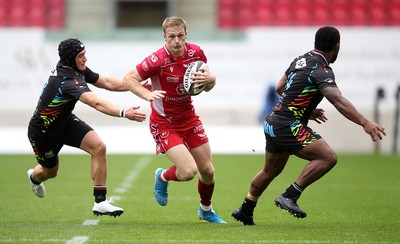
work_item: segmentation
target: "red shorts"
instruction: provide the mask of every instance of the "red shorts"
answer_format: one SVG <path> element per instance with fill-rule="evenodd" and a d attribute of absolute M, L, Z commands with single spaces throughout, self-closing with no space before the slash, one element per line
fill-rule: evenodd
<path fill-rule="evenodd" d="M 190 126 L 182 126 L 184 127 L 174 125 L 166 126 L 165 124 L 163 126 L 155 121 L 150 120 L 150 130 L 153 137 L 156 143 L 156 154 L 164 153 L 174 146 L 178 145 L 183 144 L 189 149 L 195 148 L 208 142 L 208 138 L 206 134 L 201 121 L 197 119 L 197 120 L 191 123 L 190 122 Z"/>

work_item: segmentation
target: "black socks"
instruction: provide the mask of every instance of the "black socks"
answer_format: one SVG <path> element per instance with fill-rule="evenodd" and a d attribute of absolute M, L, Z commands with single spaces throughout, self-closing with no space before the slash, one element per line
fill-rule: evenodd
<path fill-rule="evenodd" d="M 242 209 L 245 215 L 249 216 L 253 216 L 254 208 L 256 207 L 257 203 L 256 201 L 250 200 L 250 199 L 246 197 L 243 202 L 242 207 Z"/>
<path fill-rule="evenodd" d="M 106 186 L 94 186 L 94 190 L 93 194 L 95 198 L 95 202 L 98 203 L 99 203 L 106 200 L 107 189 Z"/>
<path fill-rule="evenodd" d="M 303 191 L 303 190 L 299 185 L 294 182 L 294 183 L 290 185 L 282 195 L 283 197 L 287 198 L 291 198 L 298 199 Z"/>

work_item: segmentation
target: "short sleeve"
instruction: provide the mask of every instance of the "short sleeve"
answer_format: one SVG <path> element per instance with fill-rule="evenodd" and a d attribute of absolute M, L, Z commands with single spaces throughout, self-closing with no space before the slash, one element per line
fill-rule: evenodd
<path fill-rule="evenodd" d="M 82 79 L 80 77 L 78 78 L 74 77 L 76 78 L 70 79 L 66 79 L 63 83 L 62 87 L 62 91 L 64 95 L 67 95 L 75 99 L 76 100 L 78 100 L 81 95 L 86 92 L 90 92 L 91 91 L 86 82 Z"/>
<path fill-rule="evenodd" d="M 97 81 L 99 78 L 99 74 L 95 72 L 94 73 L 91 69 L 90 70 L 87 66 L 86 69 L 83 73 L 85 77 L 85 81 L 88 83 L 93 83 L 97 82 Z"/>

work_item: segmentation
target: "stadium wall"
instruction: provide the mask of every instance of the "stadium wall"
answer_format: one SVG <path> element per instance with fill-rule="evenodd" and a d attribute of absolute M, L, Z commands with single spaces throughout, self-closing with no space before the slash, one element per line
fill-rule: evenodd
<path fill-rule="evenodd" d="M 257 151 L 262 151 L 263 143 L 262 129 L 257 121 L 258 114 L 262 109 L 267 86 L 276 83 L 294 57 L 312 49 L 315 27 L 298 28 L 276 27 L 274 28 L 251 28 L 247 30 L 244 40 L 226 41 L 206 40 L 194 41 L 202 46 L 208 56 L 210 69 L 218 76 L 218 84 L 213 91 L 193 98 L 197 111 L 202 117 L 211 138 L 215 138 L 214 152 L 220 142 L 224 147 L 218 151 L 252 152 L 252 147 L 258 146 Z M 337 82 L 342 91 L 367 117 L 372 119 L 376 88 L 383 87 L 387 95 L 380 106 L 381 122 L 386 128 L 389 134 L 381 144 L 382 151 L 390 151 L 393 138 L 395 99 L 395 93 L 400 83 L 397 73 L 397 67 L 400 62 L 399 28 L 342 27 L 341 50 L 337 63 L 333 64 Z M 31 150 L 25 144 L 13 141 L 13 133 L 22 137 L 26 141 L 25 128 L 32 113 L 43 85 L 46 81 L 49 72 L 58 60 L 57 51 L 58 42 L 47 40 L 43 29 L 0 29 L 1 42 L 0 49 L 3 57 L 0 61 L 0 135 L 2 139 L 1 152 Z M 87 47 L 88 66 L 101 73 L 122 78 L 127 71 L 156 49 L 163 45 L 161 37 L 159 41 L 138 42 L 114 41 L 84 41 Z M 329 120 L 325 125 L 312 124 L 313 128 L 326 138 L 333 148 L 340 151 L 371 151 L 374 147 L 369 138 L 362 129 L 343 118 L 326 100 L 321 105 L 327 112 Z M 76 114 L 96 128 L 105 128 L 104 137 L 108 128 L 126 128 L 134 130 L 139 128 L 147 133 L 147 126 L 130 125 L 128 121 L 108 117 L 82 104 L 77 103 Z M 92 88 L 101 96 L 125 107 L 134 104 L 140 105 L 144 111 L 149 112 L 149 104 L 127 93 L 112 93 Z M 248 141 L 246 145 L 231 145 L 231 134 L 243 141 Z M 130 145 L 138 136 L 121 140 L 124 145 Z M 109 142 L 109 150 L 115 142 Z M 154 146 L 150 144 L 150 152 Z M 244 149 L 238 151 L 237 146 Z M 189 34 L 188 42 L 192 41 Z"/>

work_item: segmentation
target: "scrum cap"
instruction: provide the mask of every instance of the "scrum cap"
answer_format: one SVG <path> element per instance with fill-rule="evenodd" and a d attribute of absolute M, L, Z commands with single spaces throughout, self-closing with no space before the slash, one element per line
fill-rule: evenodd
<path fill-rule="evenodd" d="M 75 69 L 77 69 L 75 61 L 75 57 L 83 50 L 85 49 L 85 45 L 79 40 L 74 38 L 70 38 L 59 43 L 58 50 L 60 60 L 63 65 L 72 67 Z"/>

